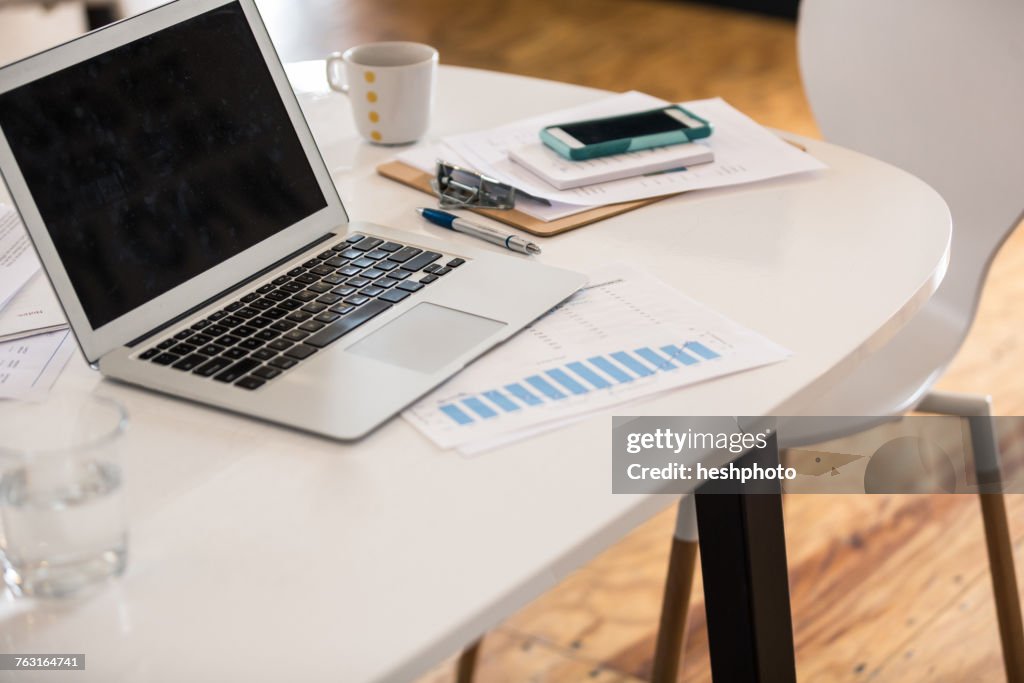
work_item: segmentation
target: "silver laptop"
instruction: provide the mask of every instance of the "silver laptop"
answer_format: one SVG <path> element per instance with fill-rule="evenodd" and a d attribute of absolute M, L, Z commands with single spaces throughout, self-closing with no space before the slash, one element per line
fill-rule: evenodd
<path fill-rule="evenodd" d="M 252 0 L 180 0 L 0 69 L 0 169 L 87 361 L 108 377 L 334 438 L 358 438 L 580 288 L 583 275 L 481 250 L 450 247 L 444 242 L 367 223 L 350 222 Z"/>

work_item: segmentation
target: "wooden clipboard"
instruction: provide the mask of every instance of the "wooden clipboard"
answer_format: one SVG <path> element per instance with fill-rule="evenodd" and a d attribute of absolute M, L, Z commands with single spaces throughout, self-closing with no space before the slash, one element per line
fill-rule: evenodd
<path fill-rule="evenodd" d="M 551 236 L 580 227 L 654 203 L 671 195 L 597 207 L 553 221 L 545 222 L 516 210 L 470 209 L 475 212 L 538 236 Z M 380 175 L 434 196 L 430 184 L 433 175 L 399 161 L 390 161 L 377 167 L 377 171 Z"/>

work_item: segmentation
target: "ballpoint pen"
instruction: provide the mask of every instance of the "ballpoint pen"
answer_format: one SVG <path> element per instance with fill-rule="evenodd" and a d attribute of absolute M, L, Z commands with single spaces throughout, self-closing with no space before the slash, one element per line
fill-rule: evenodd
<path fill-rule="evenodd" d="M 436 225 L 479 238 L 505 247 L 510 250 L 529 255 L 541 254 L 541 248 L 536 244 L 516 235 L 507 233 L 497 229 L 467 221 L 451 213 L 441 210 L 426 208 L 416 208 L 417 212 L 425 219 Z"/>

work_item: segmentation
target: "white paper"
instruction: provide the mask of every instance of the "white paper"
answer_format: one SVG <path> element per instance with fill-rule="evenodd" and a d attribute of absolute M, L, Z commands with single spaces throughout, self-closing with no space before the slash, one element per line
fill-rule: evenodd
<path fill-rule="evenodd" d="M 414 147 L 398 155 L 396 159 L 410 166 L 432 174 L 436 171 L 436 160 L 442 160 L 455 165 L 470 169 L 474 167 L 443 142 L 431 145 L 422 145 Z M 543 221 L 548 222 L 574 214 L 589 210 L 590 207 L 554 201 L 549 205 L 534 201 L 527 198 L 519 197 L 516 203 L 516 210 Z"/>
<path fill-rule="evenodd" d="M 40 270 L 14 295 L 10 301 L 0 312 L 0 342 L 15 339 L 37 333 L 56 330 L 67 326 L 65 317 L 44 273 Z"/>
<path fill-rule="evenodd" d="M 510 150 L 509 154 L 512 161 L 524 167 L 557 189 L 569 189 L 627 178 L 669 171 L 682 170 L 686 167 L 712 162 L 714 155 L 708 146 L 694 143 L 679 144 L 577 161 L 566 159 L 540 141 Z"/>
<path fill-rule="evenodd" d="M 13 209 L 0 204 L 0 308 L 6 305 L 11 299 L 40 268 L 40 264 L 18 215 Z"/>
<path fill-rule="evenodd" d="M 626 92 L 586 105 L 547 114 L 493 129 L 447 137 L 443 141 L 467 162 L 468 166 L 536 196 L 555 201 L 586 206 L 597 206 L 637 200 L 692 190 L 740 184 L 825 168 L 824 164 L 779 138 L 719 98 L 682 103 L 683 107 L 712 123 L 714 131 L 711 137 L 695 142 L 709 147 L 715 154 L 715 162 L 691 167 L 682 171 L 635 177 L 560 191 L 509 158 L 510 150 L 537 142 L 540 128 L 568 121 L 622 114 L 663 106 L 668 102 L 637 92 Z"/>
<path fill-rule="evenodd" d="M 68 329 L 24 338 L 18 340 L 0 343 L 0 398 L 13 398 L 25 400 L 43 400 L 75 350 L 74 338 Z"/>
<path fill-rule="evenodd" d="M 474 453 L 533 434 L 546 427 L 559 426 L 594 411 L 670 389 L 783 360 L 790 355 L 787 350 L 694 301 L 656 279 L 628 266 L 616 265 L 591 273 L 590 285 L 404 412 L 404 417 L 440 446 Z"/>

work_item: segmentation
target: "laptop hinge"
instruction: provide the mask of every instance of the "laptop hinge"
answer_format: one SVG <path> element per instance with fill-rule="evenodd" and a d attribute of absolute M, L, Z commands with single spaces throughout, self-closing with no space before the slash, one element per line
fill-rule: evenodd
<path fill-rule="evenodd" d="M 284 257 L 220 292 L 138 337 L 126 343 L 127 347 L 131 348 L 158 334 L 164 330 L 173 326 L 185 319 L 192 316 L 202 309 L 271 272 L 295 257 L 328 240 L 338 235 L 333 233 L 327 233 Z"/>

